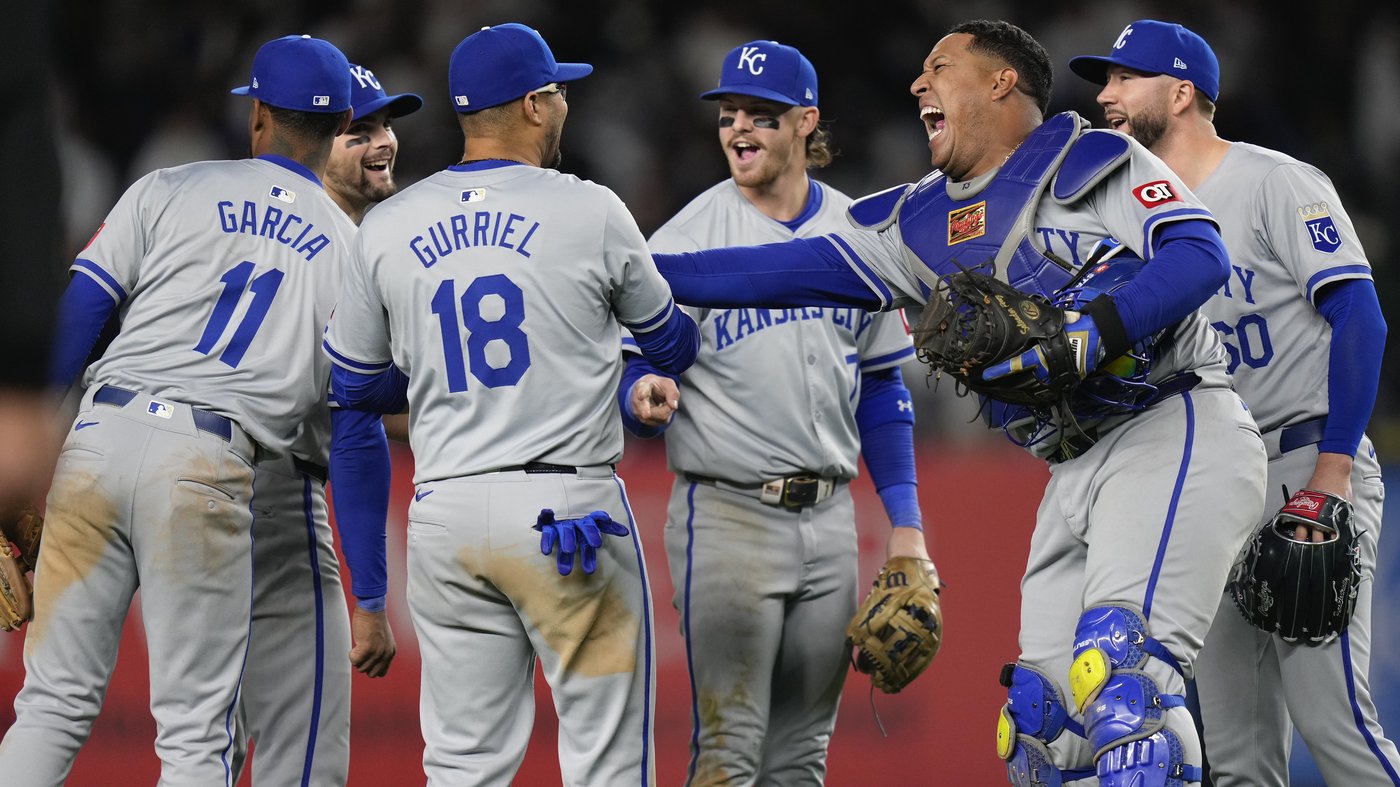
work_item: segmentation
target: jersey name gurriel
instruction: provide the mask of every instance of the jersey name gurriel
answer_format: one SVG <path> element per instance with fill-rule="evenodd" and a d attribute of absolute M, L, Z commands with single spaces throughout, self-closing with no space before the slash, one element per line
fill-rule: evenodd
<path fill-rule="evenodd" d="M 437 221 L 427 227 L 422 234 L 414 236 L 409 243 L 410 248 L 425 268 L 431 267 L 442 258 L 462 249 L 486 246 L 495 246 L 513 251 L 528 259 L 531 255 L 528 245 L 542 224 L 519 214 L 499 211 L 477 211 L 473 214 L 457 213 L 445 221 Z M 469 192 L 464 192 L 464 200 Z"/>
<path fill-rule="evenodd" d="M 873 321 L 873 316 L 864 310 L 851 308 L 801 307 L 781 309 L 756 309 L 750 308 L 714 311 L 711 315 L 715 329 L 716 351 L 722 351 L 733 344 L 768 328 L 793 322 L 825 318 L 828 314 L 834 325 L 848 329 L 858 338 Z"/>
<path fill-rule="evenodd" d="M 310 261 L 323 249 L 330 245 L 330 239 L 316 229 L 314 224 L 306 221 L 296 214 L 277 207 L 244 200 L 240 211 L 235 207 L 236 202 L 221 199 L 216 206 L 222 231 L 226 233 L 241 233 L 265 237 L 287 245 Z M 300 224 L 300 230 L 295 229 Z"/>

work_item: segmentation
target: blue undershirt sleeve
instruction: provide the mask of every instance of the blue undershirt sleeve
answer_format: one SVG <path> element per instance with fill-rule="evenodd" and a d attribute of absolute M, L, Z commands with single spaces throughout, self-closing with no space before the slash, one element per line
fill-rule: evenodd
<path fill-rule="evenodd" d="M 861 440 L 861 451 L 873 484 L 881 498 L 892 526 L 922 528 L 921 512 L 918 504 L 913 442 L 913 402 L 897 366 L 865 374 L 862 381 L 861 398 L 854 415 Z"/>
<path fill-rule="evenodd" d="M 330 459 L 331 498 L 337 528 L 351 579 L 351 590 L 368 611 L 381 611 L 387 590 L 386 525 L 390 491 L 391 466 L 388 444 L 380 416 L 373 413 L 332 407 L 331 414 L 332 441 Z"/>
<path fill-rule="evenodd" d="M 654 427 L 644 424 L 634 416 L 630 404 L 630 393 L 635 383 L 642 377 L 648 374 L 655 374 L 670 378 L 679 384 L 680 377 L 658 369 L 642 356 L 630 352 L 625 354 L 626 364 L 618 390 L 618 402 L 621 418 L 625 429 L 633 435 L 643 438 L 652 438 L 661 434 L 669 427 L 669 423 L 658 427 Z"/>
<path fill-rule="evenodd" d="M 1374 283 L 1367 279 L 1347 279 L 1327 285 L 1314 297 L 1318 311 L 1332 327 L 1329 355 L 1328 390 L 1328 412 L 1323 438 L 1318 447 L 1318 451 L 1354 456 L 1375 405 L 1387 327 L 1381 311 Z"/>
<path fill-rule="evenodd" d="M 645 332 L 632 331 L 632 336 L 640 350 L 655 367 L 666 372 L 678 374 L 689 368 L 698 354 L 700 339 L 698 327 L 692 318 L 679 308 L 674 308 L 664 324 Z"/>
<path fill-rule="evenodd" d="M 819 237 L 748 247 L 730 247 L 676 254 L 653 254 L 658 269 L 668 281 L 677 300 L 690 305 L 715 308 L 782 308 L 804 306 L 853 306 L 872 311 L 882 309 L 882 299 L 856 274 L 831 240 Z"/>
<path fill-rule="evenodd" d="M 51 348 L 49 383 L 57 389 L 67 389 L 75 382 L 88 362 L 89 356 L 106 324 L 118 305 L 110 293 L 87 275 L 79 274 L 71 278 L 58 304 L 57 330 Z"/>
<path fill-rule="evenodd" d="M 347 408 L 376 413 L 391 414 L 404 412 L 408 408 L 407 394 L 408 378 L 392 363 L 386 371 L 369 374 L 351 371 L 337 364 L 331 364 L 331 387 L 337 401 Z"/>
<path fill-rule="evenodd" d="M 1105 357 L 1111 358 L 1126 352 L 1132 344 L 1165 328 L 1175 325 L 1203 304 L 1226 282 L 1229 271 L 1228 256 L 1218 231 L 1209 221 L 1192 219 L 1168 223 L 1155 233 L 1153 258 L 1133 280 L 1109 298 L 1097 298 L 1085 312 L 1093 317 L 1104 335 Z"/>

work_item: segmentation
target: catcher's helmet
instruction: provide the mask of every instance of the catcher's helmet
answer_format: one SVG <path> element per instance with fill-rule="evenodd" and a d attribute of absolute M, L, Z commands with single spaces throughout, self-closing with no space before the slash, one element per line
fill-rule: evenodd
<path fill-rule="evenodd" d="M 1285 641 L 1331 641 L 1347 628 L 1356 603 L 1361 575 L 1359 552 L 1360 533 L 1355 530 L 1351 504 L 1340 497 L 1304 490 L 1294 495 L 1275 518 L 1251 537 L 1231 573 L 1229 588 L 1235 603 L 1246 620 L 1265 631 L 1279 634 Z M 1325 531 L 1327 539 L 1321 542 L 1296 541 L 1294 534 L 1299 523 Z"/>
<path fill-rule="evenodd" d="M 1138 411 L 1149 405 L 1157 392 L 1157 387 L 1147 382 L 1156 354 L 1156 336 L 1141 341 L 1120 357 L 1104 363 L 1076 388 L 1070 403 L 1073 414 L 1080 418 L 1095 418 Z M 1133 280 L 1147 263 L 1125 247 L 1119 246 L 1105 258 L 1086 264 L 1072 281 L 1056 293 L 1053 302 L 1055 306 L 1068 311 L 1082 311 L 1085 305 L 1101 295 L 1111 295 Z"/>

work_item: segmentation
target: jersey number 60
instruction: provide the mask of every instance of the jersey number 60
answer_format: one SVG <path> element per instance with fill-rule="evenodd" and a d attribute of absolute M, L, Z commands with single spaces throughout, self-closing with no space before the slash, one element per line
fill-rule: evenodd
<path fill-rule="evenodd" d="M 530 366 L 530 354 L 526 334 L 520 327 L 525 317 L 523 293 L 519 287 L 502 273 L 472 279 L 459 299 L 456 295 L 456 281 L 451 279 L 442 280 L 431 302 L 431 311 L 438 316 L 442 336 L 446 375 L 450 392 L 468 391 L 467 371 L 488 388 L 514 386 Z M 485 349 L 493 341 L 503 342 L 509 350 L 509 362 L 499 368 L 489 365 Z M 491 319 L 483 314 L 483 302 L 491 296 Z M 462 340 L 457 306 L 460 301 L 460 324 L 467 332 L 465 346 Z"/>

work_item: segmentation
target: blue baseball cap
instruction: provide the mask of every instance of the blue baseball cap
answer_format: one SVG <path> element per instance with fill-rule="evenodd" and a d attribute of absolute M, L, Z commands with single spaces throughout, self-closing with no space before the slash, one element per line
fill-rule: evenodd
<path fill-rule="evenodd" d="M 1213 102 L 1219 98 L 1219 65 L 1215 54 L 1202 37 L 1181 25 L 1148 19 L 1135 21 L 1126 26 L 1115 42 L 1108 56 L 1079 56 L 1070 60 L 1069 65 L 1074 74 L 1097 84 L 1106 84 L 1108 65 L 1117 65 L 1150 74 L 1164 74 L 1192 83 Z"/>
<path fill-rule="evenodd" d="M 351 82 L 348 59 L 329 42 L 306 35 L 292 35 L 266 42 L 257 52 L 253 60 L 252 77 L 249 85 L 232 89 L 233 94 L 250 96 L 272 106 L 293 110 L 317 113 L 339 113 L 351 108 Z"/>
<path fill-rule="evenodd" d="M 592 74 L 593 66 L 581 63 L 558 63 L 548 45 L 534 29 L 518 23 L 505 24 L 485 27 L 462 40 L 453 51 L 449 63 L 449 87 L 452 104 L 458 113 L 468 113 L 507 103 L 548 84 L 572 82 Z"/>
<path fill-rule="evenodd" d="M 423 99 L 419 96 L 411 93 L 388 95 L 372 71 L 356 64 L 350 64 L 349 71 L 352 79 L 351 90 L 353 113 L 352 120 L 358 120 L 383 108 L 388 107 L 389 118 L 401 117 L 413 113 L 422 107 Z"/>
<path fill-rule="evenodd" d="M 714 100 L 728 94 L 746 95 L 796 106 L 816 106 L 818 98 L 816 72 L 810 61 L 796 49 L 770 40 L 751 41 L 735 48 L 725 58 L 717 88 L 701 94 L 702 99 Z"/>

